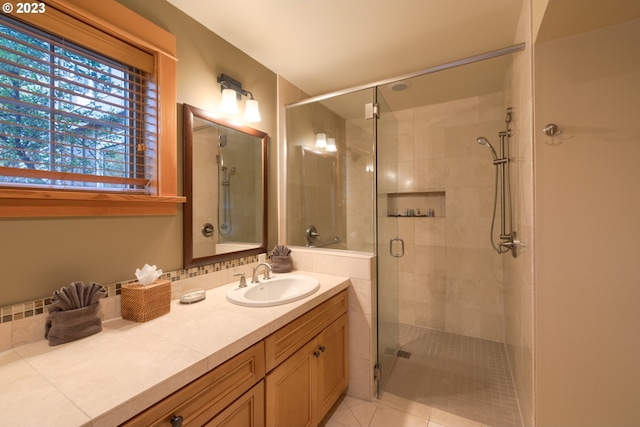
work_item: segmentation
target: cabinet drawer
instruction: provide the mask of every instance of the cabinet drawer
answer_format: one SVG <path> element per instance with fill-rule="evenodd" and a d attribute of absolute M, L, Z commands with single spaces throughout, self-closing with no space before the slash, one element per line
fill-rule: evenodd
<path fill-rule="evenodd" d="M 304 314 L 272 334 L 265 339 L 266 365 L 267 373 L 275 367 L 281 363 L 343 314 L 347 312 L 348 307 L 347 292 L 348 291 L 344 290 L 310 311 Z"/>
<path fill-rule="evenodd" d="M 204 426 L 206 427 L 264 427 L 265 407 L 264 380 L 257 384 L 234 402 L 222 412 Z"/>
<path fill-rule="evenodd" d="M 184 419 L 183 426 L 196 425 L 200 426 L 212 418 L 264 377 L 265 373 L 264 352 L 264 343 L 261 341 L 159 402 L 122 425 L 125 426 L 170 426 L 172 416 L 179 415 Z"/>

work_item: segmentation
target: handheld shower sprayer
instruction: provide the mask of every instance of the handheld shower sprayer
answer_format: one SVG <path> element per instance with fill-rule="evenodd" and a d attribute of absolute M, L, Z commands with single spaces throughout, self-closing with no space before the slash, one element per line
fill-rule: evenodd
<path fill-rule="evenodd" d="M 488 146 L 492 153 L 494 161 L 497 160 L 497 154 L 495 150 L 487 138 L 481 136 L 477 138 L 477 143 L 481 145 L 485 145 Z"/>
<path fill-rule="evenodd" d="M 506 130 L 499 132 L 499 155 L 486 137 L 481 136 L 477 138 L 476 142 L 480 145 L 488 146 L 491 151 L 493 158 L 493 164 L 496 168 L 495 173 L 494 199 L 490 235 L 491 244 L 495 251 L 500 254 L 510 251 L 515 258 L 518 253 L 519 241 L 515 240 L 516 233 L 513 229 L 513 213 L 511 195 L 509 167 L 509 151 L 508 142 L 512 133 L 510 128 L 510 124 L 512 120 L 512 108 L 508 107 L 506 118 L 505 117 Z M 496 215 L 498 196 L 500 194 L 500 222 L 501 228 L 498 242 L 494 242 L 494 230 L 496 219 Z"/>

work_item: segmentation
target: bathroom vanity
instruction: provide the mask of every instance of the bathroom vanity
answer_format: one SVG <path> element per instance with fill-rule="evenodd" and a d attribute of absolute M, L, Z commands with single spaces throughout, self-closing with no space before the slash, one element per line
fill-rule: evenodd
<path fill-rule="evenodd" d="M 317 426 L 348 385 L 348 360 L 347 291 L 343 291 L 294 320 L 251 347 L 126 422 L 122 426 L 224 426 L 228 425 L 254 427 L 265 425 L 269 427 L 288 426 Z"/>
<path fill-rule="evenodd" d="M 250 426 L 317 425 L 348 385 L 348 278 L 296 271 L 317 278 L 321 285 L 316 293 L 298 301 L 273 307 L 245 307 L 232 304 L 224 298 L 229 285 L 209 290 L 205 300 L 196 304 L 182 305 L 173 300 L 169 314 L 142 324 L 119 319 L 104 322 L 102 333 L 52 348 L 43 340 L 0 353 L 0 409 L 5 409 L 4 423 L 14 426 L 45 425 L 49 426 L 182 425 L 246 425 Z"/>

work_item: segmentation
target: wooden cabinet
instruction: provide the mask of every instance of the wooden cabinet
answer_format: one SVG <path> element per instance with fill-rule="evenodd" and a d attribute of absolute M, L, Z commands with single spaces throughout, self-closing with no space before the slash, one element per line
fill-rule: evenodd
<path fill-rule="evenodd" d="M 322 420 L 347 387 L 349 379 L 348 344 L 348 319 L 346 313 L 324 330 L 317 340 L 318 348 L 321 353 L 317 359 L 318 365 L 318 423 Z"/>
<path fill-rule="evenodd" d="M 316 427 L 348 386 L 348 344 L 347 291 L 345 290 L 292 321 L 266 338 L 127 421 L 121 426 L 192 426 L 225 427 L 262 427 L 266 425 L 272 427 Z"/>
<path fill-rule="evenodd" d="M 262 380 L 251 389 L 244 394 L 218 415 L 213 418 L 213 419 L 204 425 L 207 427 L 260 427 L 264 426 L 264 380 Z"/>
<path fill-rule="evenodd" d="M 266 426 L 274 427 L 278 426 L 297 427 L 315 427 L 318 423 L 316 408 L 313 402 L 317 401 L 317 362 L 313 353 L 317 350 L 317 341 L 313 339 L 266 376 Z"/>
<path fill-rule="evenodd" d="M 289 324 L 265 339 L 267 359 L 267 367 L 276 366 L 266 376 L 266 427 L 286 426 L 290 427 L 317 426 L 348 385 L 348 336 L 347 299 L 346 292 L 342 292 Z M 277 360 L 281 359 L 283 354 L 290 355 L 278 365 Z"/>
<path fill-rule="evenodd" d="M 123 424 L 123 426 L 171 426 L 175 424 L 185 426 L 200 426 L 205 425 L 222 412 L 222 410 L 242 396 L 257 383 L 263 379 L 265 373 L 264 354 L 264 342 L 261 341 L 149 408 Z M 264 416 L 264 407 L 253 405 L 250 409 L 262 410 L 262 414 L 255 414 L 256 419 L 262 420 Z M 255 424 L 247 424 L 247 426 L 260 426 L 262 422 Z M 183 420 L 181 424 L 175 422 L 178 417 Z"/>
<path fill-rule="evenodd" d="M 348 307 L 347 292 L 343 291 L 307 312 L 270 335 L 265 339 L 266 367 L 267 373 L 285 360 L 341 316 L 347 312 Z"/>

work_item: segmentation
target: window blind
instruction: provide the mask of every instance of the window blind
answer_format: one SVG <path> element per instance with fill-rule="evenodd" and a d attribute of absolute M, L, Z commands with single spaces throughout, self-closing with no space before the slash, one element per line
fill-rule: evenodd
<path fill-rule="evenodd" d="M 157 145 L 157 90 L 148 63 L 141 69 L 68 40 L 5 16 L 0 16 L 0 139 L 0 185 L 138 192 L 148 193 L 148 186 L 153 177 Z M 123 49 L 116 49 L 115 57 L 122 56 L 117 53 L 132 47 L 125 44 Z M 104 35 L 110 46 L 115 44 L 110 36 Z M 141 58 L 150 55 L 141 51 Z"/>

